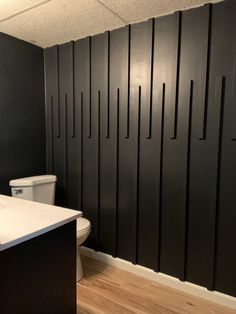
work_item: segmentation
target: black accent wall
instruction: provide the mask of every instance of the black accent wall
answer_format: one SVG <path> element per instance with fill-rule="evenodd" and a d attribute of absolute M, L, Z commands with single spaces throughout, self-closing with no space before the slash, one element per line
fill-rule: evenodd
<path fill-rule="evenodd" d="M 0 170 L 0 194 L 10 194 L 9 181 L 11 179 L 41 174 L 44 174 L 46 170 L 46 164 L 45 160 L 46 152 L 45 147 L 46 143 L 45 138 L 45 112 L 44 89 L 44 72 L 43 49 L 12 37 L 0 32 Z"/>
<path fill-rule="evenodd" d="M 236 38 L 234 32 L 236 28 L 236 1 L 230 0 L 169 15 L 51 48 L 45 50 L 47 126 L 47 155 L 48 171 L 58 175 L 58 189 L 57 202 L 83 211 L 92 224 L 92 234 L 87 242 L 87 246 L 147 267 L 206 287 L 211 290 L 215 290 L 236 296 L 236 251 L 234 247 L 236 238 L 236 124 Z"/>

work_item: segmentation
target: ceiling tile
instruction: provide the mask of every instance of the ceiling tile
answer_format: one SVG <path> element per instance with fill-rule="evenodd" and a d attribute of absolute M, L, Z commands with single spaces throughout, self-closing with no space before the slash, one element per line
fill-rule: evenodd
<path fill-rule="evenodd" d="M 179 1 L 173 0 L 101 0 L 104 4 L 114 11 L 119 15 L 130 23 L 140 21 L 148 18 L 162 15 L 189 7 L 198 6 L 205 3 L 214 2 L 218 2 L 222 0 L 177 0 Z"/>
<path fill-rule="evenodd" d="M 42 4 L 47 1 L 41 0 L 0 0 L 0 21 L 16 14 L 23 11 L 36 6 Z"/>
<path fill-rule="evenodd" d="M 53 0 L 52 1 L 14 17 L 11 19 L 0 23 L 0 31 L 30 42 L 42 47 L 48 47 L 52 45 L 61 43 L 99 33 L 111 29 L 117 28 L 126 25 L 123 21 L 96 0 Z"/>

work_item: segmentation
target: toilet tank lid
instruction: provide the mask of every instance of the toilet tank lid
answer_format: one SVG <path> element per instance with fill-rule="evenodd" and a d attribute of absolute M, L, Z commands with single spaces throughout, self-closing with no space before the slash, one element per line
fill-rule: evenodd
<path fill-rule="evenodd" d="M 45 183 L 56 182 L 57 178 L 55 175 L 39 175 L 41 176 L 36 176 L 21 178 L 15 179 L 10 181 L 10 186 L 31 186 L 43 184 Z"/>

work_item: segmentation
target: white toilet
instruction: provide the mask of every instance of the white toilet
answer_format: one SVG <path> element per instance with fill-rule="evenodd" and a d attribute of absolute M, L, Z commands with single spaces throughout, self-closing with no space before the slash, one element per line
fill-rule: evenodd
<path fill-rule="evenodd" d="M 37 176 L 15 179 L 10 181 L 11 191 L 13 197 L 49 204 L 53 205 L 55 197 L 55 185 L 57 179 L 55 175 L 40 175 L 42 176 Z M 86 240 L 89 235 L 91 231 L 91 227 L 90 223 L 87 219 L 83 218 L 78 218 L 77 221 L 77 281 L 81 279 L 83 275 L 83 273 L 80 256 L 79 250 L 79 246 Z"/>
<path fill-rule="evenodd" d="M 10 181 L 11 191 L 13 197 L 29 200 L 52 205 L 54 204 L 55 194 L 55 185 L 57 179 L 55 175 L 40 175 L 42 176 L 37 176 L 15 179 Z"/>

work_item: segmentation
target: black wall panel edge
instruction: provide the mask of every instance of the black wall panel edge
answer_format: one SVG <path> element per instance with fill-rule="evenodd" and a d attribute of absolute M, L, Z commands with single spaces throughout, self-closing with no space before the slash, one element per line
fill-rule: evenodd
<path fill-rule="evenodd" d="M 44 53 L 43 49 L 31 44 L 3 33 L 0 33 L 0 112 L 0 145 L 1 149 L 0 158 L 0 165 L 1 169 L 0 178 L 0 194 L 11 195 L 11 190 L 9 186 L 9 180 L 25 177 L 44 174 L 46 170 L 46 152 L 45 111 L 44 78 Z"/>

